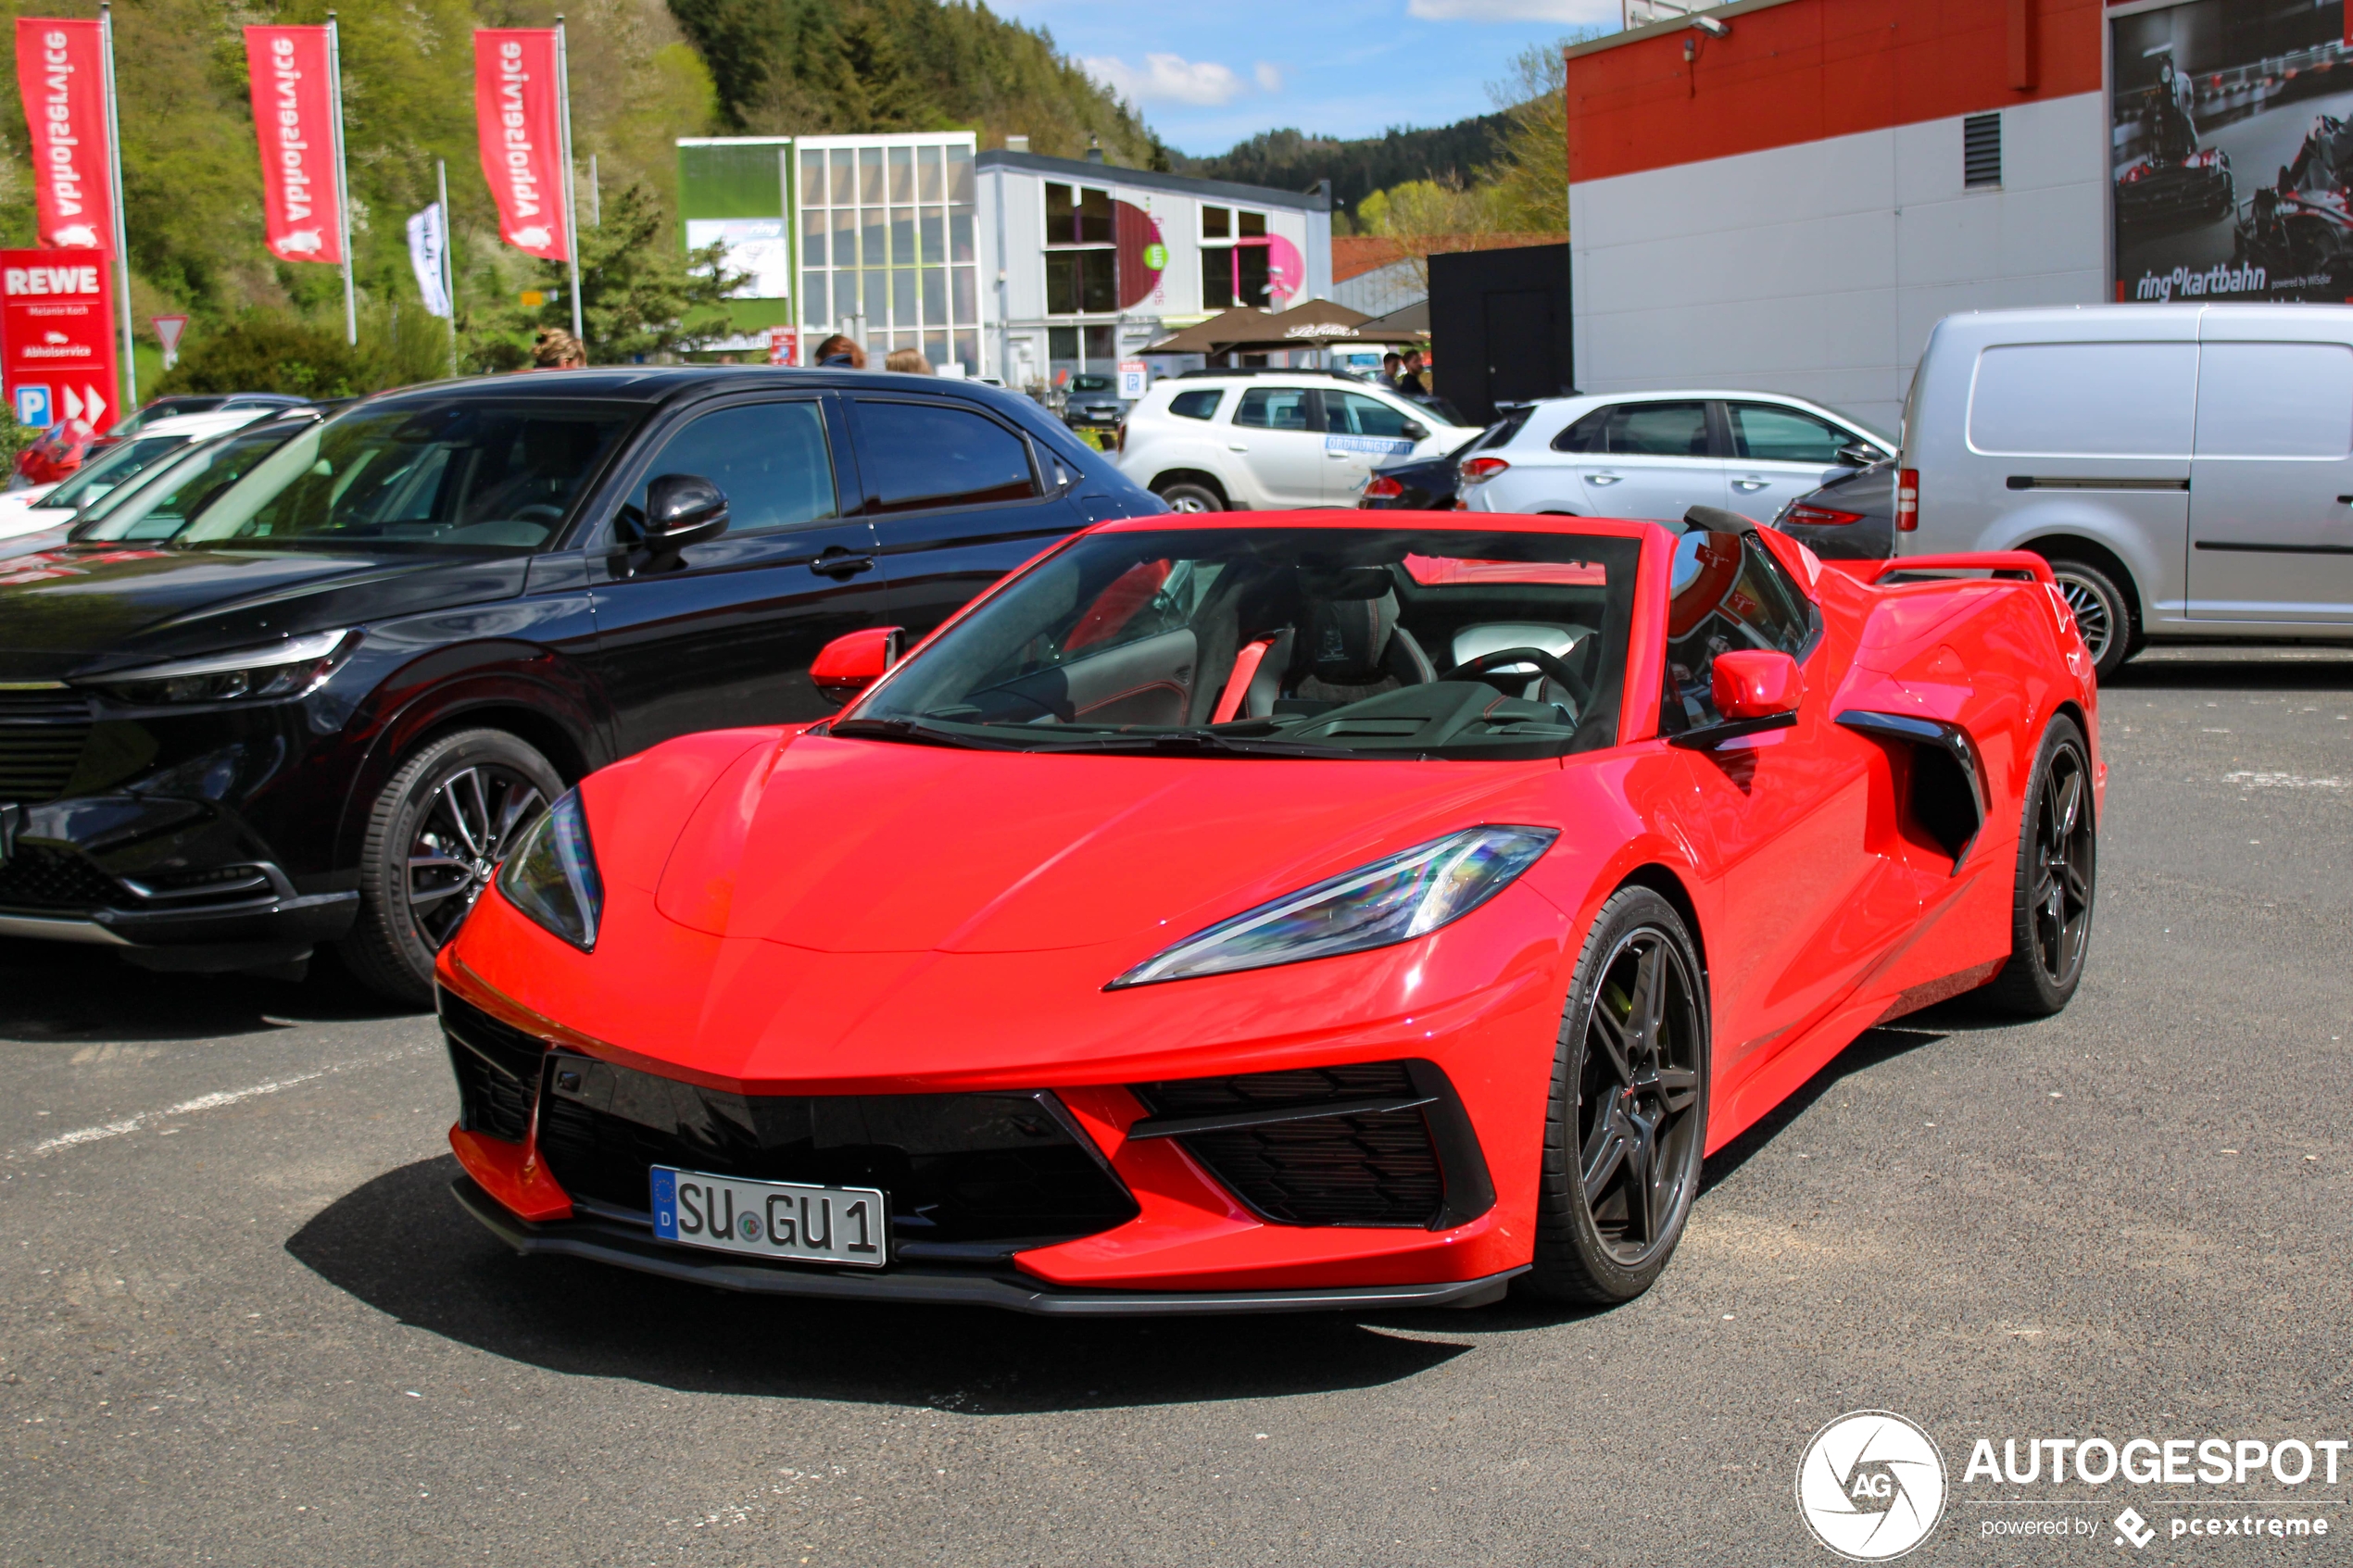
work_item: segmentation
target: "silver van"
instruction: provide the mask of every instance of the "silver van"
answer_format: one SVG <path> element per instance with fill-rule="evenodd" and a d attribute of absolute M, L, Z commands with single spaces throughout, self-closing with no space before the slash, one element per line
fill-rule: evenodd
<path fill-rule="evenodd" d="M 2023 548 L 2049 558 L 2104 678 L 2147 642 L 2197 639 L 2353 640 L 2353 307 L 2314 305 L 2117 305 L 1976 312 L 1944 318 L 1933 330 L 1906 402 L 1897 495 L 1896 556 Z"/>

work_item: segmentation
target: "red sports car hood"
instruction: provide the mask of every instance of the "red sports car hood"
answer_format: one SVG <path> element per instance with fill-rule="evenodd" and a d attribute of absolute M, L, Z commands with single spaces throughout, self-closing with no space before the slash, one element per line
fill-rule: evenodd
<path fill-rule="evenodd" d="M 833 953 L 1015 953 L 1124 942 L 1142 957 L 1155 929 L 1171 941 L 1264 899 L 1465 824 L 1526 819 L 1508 809 L 1517 791 L 1559 765 L 1141 758 L 969 751 L 892 742 L 801 737 L 744 752 L 700 796 L 665 858 L 623 855 L 615 881 L 653 880 L 661 914 L 690 929 Z M 642 796 L 631 790 L 627 822 L 594 823 L 598 835 L 648 831 Z"/>

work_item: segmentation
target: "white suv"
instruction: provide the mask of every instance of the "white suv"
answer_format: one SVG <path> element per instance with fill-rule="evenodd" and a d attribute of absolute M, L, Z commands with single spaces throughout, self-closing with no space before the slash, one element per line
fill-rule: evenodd
<path fill-rule="evenodd" d="M 1770 520 L 1786 501 L 1894 453 L 1897 443 L 1845 415 L 1802 399 L 1773 394 L 1705 390 L 1631 393 L 1545 399 L 1510 410 L 1459 466 L 1464 510 L 1516 514 L 1552 513 L 1675 521 L 1694 505 L 1722 508 L 1762 521 Z"/>
<path fill-rule="evenodd" d="M 1354 507 L 1376 464 L 1405 457 L 1440 456 L 1466 443 L 1477 432 L 1386 389 L 1333 372 L 1245 370 L 1190 373 L 1157 383 L 1129 413 L 1117 461 L 1121 470 L 1181 512 Z"/>

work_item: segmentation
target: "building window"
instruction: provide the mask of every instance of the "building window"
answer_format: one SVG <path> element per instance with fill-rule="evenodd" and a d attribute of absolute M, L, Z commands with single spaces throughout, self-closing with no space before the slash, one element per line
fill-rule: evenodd
<path fill-rule="evenodd" d="M 875 361 L 896 348 L 917 348 L 937 366 L 956 360 L 975 376 L 981 370 L 975 220 L 975 182 L 972 147 L 862 139 L 859 145 L 802 144 L 799 150 L 802 321 L 807 334 L 863 331 L 866 347 Z"/>
<path fill-rule="evenodd" d="M 1964 121 L 1964 188 L 1998 187 L 2002 181 L 2001 115 L 1996 112 L 1967 117 Z"/>
<path fill-rule="evenodd" d="M 1262 307 L 1268 303 L 1269 259 L 1266 214 L 1204 205 L 1202 208 L 1202 236 L 1201 263 L 1203 308 L 1214 310 L 1247 305 Z"/>
<path fill-rule="evenodd" d="M 1109 192 L 1049 182 L 1044 185 L 1045 224 L 1046 312 L 1051 316 L 1114 312 L 1117 307 L 1114 205 Z"/>

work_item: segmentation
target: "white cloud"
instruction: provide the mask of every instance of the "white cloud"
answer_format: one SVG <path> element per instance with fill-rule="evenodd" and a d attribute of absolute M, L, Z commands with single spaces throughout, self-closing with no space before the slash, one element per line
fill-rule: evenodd
<path fill-rule="evenodd" d="M 1271 62 L 1260 61 L 1255 66 L 1254 73 L 1257 83 L 1261 91 L 1271 94 L 1280 91 L 1283 85 L 1282 72 Z"/>
<path fill-rule="evenodd" d="M 1213 61 L 1191 62 L 1174 53 L 1148 53 L 1140 69 L 1116 57 L 1100 56 L 1081 58 L 1078 65 L 1093 79 L 1123 99 L 1134 104 L 1170 103 L 1199 107 L 1218 107 L 1227 103 L 1247 90 L 1243 79 L 1229 67 Z"/>
<path fill-rule="evenodd" d="M 1582 27 L 1613 26 L 1622 19 L 1620 0 L 1408 0 L 1408 15 L 1420 19 L 1479 22 L 1515 22 L 1540 21 Z"/>

